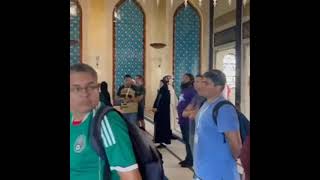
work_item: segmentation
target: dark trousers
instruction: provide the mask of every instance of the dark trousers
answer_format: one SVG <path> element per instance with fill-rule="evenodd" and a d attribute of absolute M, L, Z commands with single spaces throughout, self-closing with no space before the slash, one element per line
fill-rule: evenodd
<path fill-rule="evenodd" d="M 195 120 L 189 120 L 189 141 L 191 149 L 192 155 L 194 152 L 194 141 L 195 131 L 195 127 L 196 123 L 195 125 Z"/>
<path fill-rule="evenodd" d="M 191 136 L 190 138 L 190 124 L 188 122 L 184 122 L 186 123 L 180 124 L 180 127 L 182 132 L 183 140 L 185 144 L 186 148 L 186 156 L 185 160 L 187 164 L 188 163 L 192 165 L 193 165 L 193 158 L 191 149 L 190 140 Z"/>

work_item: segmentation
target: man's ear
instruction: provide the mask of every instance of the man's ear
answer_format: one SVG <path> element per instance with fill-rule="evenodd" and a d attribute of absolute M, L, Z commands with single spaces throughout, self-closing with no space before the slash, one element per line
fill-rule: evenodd
<path fill-rule="evenodd" d="M 220 87 L 221 92 L 223 92 L 226 87 L 226 86 L 219 85 Z"/>

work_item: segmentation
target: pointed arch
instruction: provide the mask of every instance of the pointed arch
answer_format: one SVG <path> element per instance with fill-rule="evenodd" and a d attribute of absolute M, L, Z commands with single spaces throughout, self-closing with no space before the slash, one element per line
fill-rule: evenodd
<path fill-rule="evenodd" d="M 200 73 L 201 65 L 201 17 L 199 12 L 189 1 L 186 8 L 183 2 L 176 10 L 174 14 L 173 31 L 173 74 L 176 83 L 175 90 L 178 97 L 180 94 L 180 85 L 183 74 L 187 73 L 191 73 L 194 75 Z"/>
<path fill-rule="evenodd" d="M 79 2 L 76 0 L 70 0 L 70 65 L 73 64 L 78 63 L 82 63 L 82 9 Z M 75 8 L 75 13 L 77 14 L 72 15 L 71 13 L 71 9 L 74 8 Z"/>
<path fill-rule="evenodd" d="M 113 11 L 113 86 L 114 96 L 116 93 L 116 91 L 123 82 L 123 75 L 128 74 L 134 76 L 139 74 L 144 76 L 145 74 L 145 13 L 143 9 L 139 3 L 135 0 L 120 0 L 116 5 Z"/>

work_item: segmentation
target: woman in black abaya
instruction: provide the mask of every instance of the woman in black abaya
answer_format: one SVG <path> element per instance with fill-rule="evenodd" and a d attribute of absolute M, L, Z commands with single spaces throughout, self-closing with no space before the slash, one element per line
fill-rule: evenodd
<path fill-rule="evenodd" d="M 160 82 L 160 88 L 153 106 L 153 112 L 155 112 L 154 117 L 154 142 L 156 143 L 160 143 L 159 147 L 158 145 L 157 148 L 162 148 L 166 146 L 162 143 L 169 144 L 171 144 L 172 130 L 171 132 L 170 121 L 170 93 L 168 87 L 168 81 L 162 80 Z"/>

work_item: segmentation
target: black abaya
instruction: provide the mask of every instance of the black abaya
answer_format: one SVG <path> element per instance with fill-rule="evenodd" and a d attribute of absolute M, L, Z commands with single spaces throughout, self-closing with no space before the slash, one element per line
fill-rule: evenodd
<path fill-rule="evenodd" d="M 157 110 L 154 116 L 154 142 L 157 143 L 162 143 L 171 144 L 172 130 L 171 132 L 170 121 L 170 93 L 167 85 L 163 85 L 158 92 L 156 100 L 155 100 L 153 108 L 156 108 Z"/>

